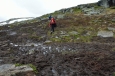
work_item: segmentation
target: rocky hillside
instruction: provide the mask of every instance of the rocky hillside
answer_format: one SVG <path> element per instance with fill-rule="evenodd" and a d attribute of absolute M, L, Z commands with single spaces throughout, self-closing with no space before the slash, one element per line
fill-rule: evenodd
<path fill-rule="evenodd" d="M 115 6 L 115 0 L 100 0 L 98 3 L 98 5 L 105 7 L 110 7 Z"/>
<path fill-rule="evenodd" d="M 87 4 L 81 5 L 74 7 L 62 9 L 49 14 L 43 15 L 43 16 L 19 22 L 17 22 L 9 24 L 9 23 L 2 26 L 0 26 L 0 76 L 53 76 L 115 76 L 115 10 L 114 6 L 107 8 L 100 6 L 98 6 L 98 3 L 93 3 L 91 4 Z M 48 17 L 50 14 L 56 19 L 57 25 L 53 34 L 50 34 L 50 29 L 48 26 L 49 22 Z"/>

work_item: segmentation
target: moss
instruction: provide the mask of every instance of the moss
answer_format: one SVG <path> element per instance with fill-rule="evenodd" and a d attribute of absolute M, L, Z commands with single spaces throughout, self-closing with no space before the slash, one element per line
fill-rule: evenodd
<path fill-rule="evenodd" d="M 62 36 L 61 38 L 61 42 L 71 42 L 72 41 L 70 36 Z"/>
<path fill-rule="evenodd" d="M 15 65 L 16 67 L 21 66 L 23 65 L 19 63 L 16 63 Z"/>
<path fill-rule="evenodd" d="M 35 73 L 38 73 L 36 66 L 35 66 L 32 64 L 28 64 L 33 70 Z"/>
<path fill-rule="evenodd" d="M 35 73 L 38 73 L 36 66 L 35 66 L 32 64 L 26 64 L 31 67 Z M 21 66 L 25 65 L 24 64 L 16 63 L 15 65 L 16 67 Z"/>
<path fill-rule="evenodd" d="M 115 72 L 113 72 L 113 76 L 115 76 Z"/>

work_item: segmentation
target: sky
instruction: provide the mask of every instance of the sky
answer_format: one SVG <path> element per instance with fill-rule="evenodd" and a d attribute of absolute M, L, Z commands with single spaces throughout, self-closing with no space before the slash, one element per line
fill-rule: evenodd
<path fill-rule="evenodd" d="M 51 13 L 57 10 L 64 9 L 62 8 L 67 8 L 75 6 L 82 4 L 97 2 L 100 0 L 0 0 L 0 22 L 3 21 L 7 20 L 11 18 L 15 18 L 26 17 L 38 17 L 48 13 Z"/>

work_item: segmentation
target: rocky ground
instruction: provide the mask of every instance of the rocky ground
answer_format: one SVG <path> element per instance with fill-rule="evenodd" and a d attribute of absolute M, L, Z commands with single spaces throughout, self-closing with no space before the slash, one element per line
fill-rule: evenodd
<path fill-rule="evenodd" d="M 56 18 L 57 26 L 55 29 L 55 32 L 51 35 L 49 30 L 50 30 L 48 26 L 48 19 L 39 21 L 37 20 L 27 21 L 24 23 L 19 22 L 11 24 L 8 24 L 4 26 L 0 26 L 0 65 L 9 64 L 15 64 L 13 65 L 19 64 L 18 66 L 31 64 L 35 66 L 34 72 L 24 72 L 16 73 L 15 76 L 35 76 L 36 73 L 36 76 L 114 76 L 115 74 L 115 36 L 114 38 L 115 32 L 115 17 L 114 19 L 115 14 L 101 15 L 94 15 L 90 16 L 84 15 L 77 15 L 73 14 L 75 15 L 66 15 L 62 18 L 60 19 Z M 2 71 L 1 68 L 0 71 Z"/>

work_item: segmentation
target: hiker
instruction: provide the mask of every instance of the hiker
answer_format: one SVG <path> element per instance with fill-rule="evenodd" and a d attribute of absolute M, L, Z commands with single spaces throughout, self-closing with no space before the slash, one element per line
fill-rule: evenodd
<path fill-rule="evenodd" d="M 51 29 L 51 35 L 54 31 L 55 26 L 56 28 L 56 22 L 54 18 L 53 17 L 52 18 L 50 14 L 49 19 L 50 21 L 49 26 Z"/>

